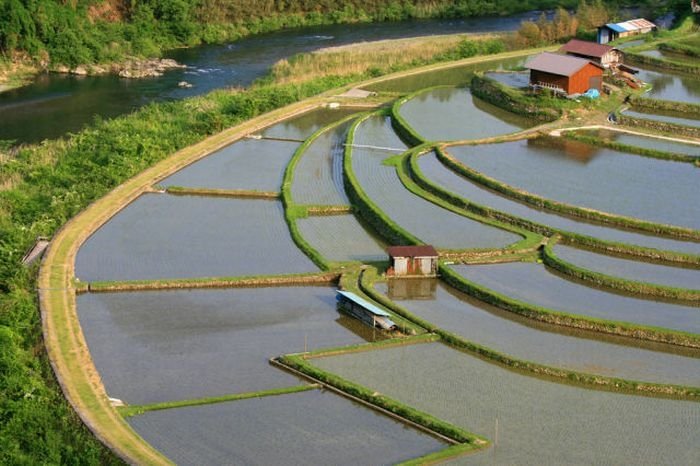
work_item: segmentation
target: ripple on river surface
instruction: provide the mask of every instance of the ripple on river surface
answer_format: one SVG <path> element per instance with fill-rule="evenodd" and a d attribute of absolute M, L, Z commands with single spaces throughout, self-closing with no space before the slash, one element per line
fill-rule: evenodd
<path fill-rule="evenodd" d="M 700 206 L 697 202 L 697 187 L 700 182 L 700 171 L 688 163 L 674 162 L 649 158 L 563 139 L 547 138 L 538 138 L 504 143 L 473 146 L 452 146 L 449 150 L 460 162 L 486 175 L 513 186 L 549 199 L 650 221 L 700 229 Z"/>
<path fill-rule="evenodd" d="M 479 344 L 516 358 L 580 372 L 651 382 L 700 386 L 700 358 L 663 353 L 630 346 L 625 346 L 587 338 L 571 330 L 561 334 L 552 326 L 534 326 L 526 320 L 462 294 L 441 283 L 437 287 L 435 295 L 429 298 L 423 295 L 416 297 L 407 296 L 395 297 L 388 289 L 387 284 L 379 283 L 377 289 L 417 316 L 447 331 Z"/>
<path fill-rule="evenodd" d="M 603 240 L 630 244 L 657 249 L 676 251 L 691 254 L 700 255 L 700 242 L 687 242 L 643 234 L 585 222 L 577 219 L 558 215 L 550 211 L 541 210 L 527 204 L 518 202 L 503 196 L 453 172 L 439 161 L 435 153 L 423 155 L 418 160 L 419 168 L 428 179 L 440 186 L 474 203 L 565 231 L 582 234 Z M 453 148 L 447 148 L 451 152 Z"/>
<path fill-rule="evenodd" d="M 109 395 L 131 404 L 143 404 L 257 391 L 298 384 L 297 378 L 269 364 L 267 359 L 286 353 L 303 351 L 306 345 L 310 349 L 361 343 L 366 340 L 356 333 L 370 328 L 336 311 L 335 288 L 318 286 L 290 287 L 178 290 L 87 294 L 78 296 L 78 314 L 91 354 Z"/>
<path fill-rule="evenodd" d="M 641 324 L 700 334 L 700 308 L 642 299 L 601 290 L 567 280 L 551 272 L 542 265 L 532 262 L 514 262 L 494 265 L 457 265 L 452 268 L 466 279 L 516 300 L 556 310 L 588 317 Z"/>
<path fill-rule="evenodd" d="M 700 458 L 700 452 L 697 447 L 700 428 L 700 404 L 696 402 L 657 399 L 590 390 L 556 383 L 518 374 L 436 343 L 428 345 L 405 346 L 376 351 L 336 356 L 314 360 L 313 364 L 428 413 L 493 440 L 496 422 L 498 426 L 498 445 L 482 453 L 459 458 L 455 463 L 470 464 L 696 464 Z"/>
<path fill-rule="evenodd" d="M 141 197 L 121 211 L 92 235 L 81 247 L 76 257 L 76 276 L 83 281 L 130 280 L 255 275 L 312 272 L 319 270 L 294 244 L 283 216 L 281 202 L 271 201 L 149 194 Z"/>
<path fill-rule="evenodd" d="M 294 394 L 236 401 L 213 405 L 154 411 L 128 419 L 129 424 L 148 442 L 176 463 L 182 465 L 223 464 L 297 465 L 330 464 L 337 465 L 378 464 L 395 464 L 445 448 L 445 444 L 404 424 L 331 392 L 314 390 Z"/>

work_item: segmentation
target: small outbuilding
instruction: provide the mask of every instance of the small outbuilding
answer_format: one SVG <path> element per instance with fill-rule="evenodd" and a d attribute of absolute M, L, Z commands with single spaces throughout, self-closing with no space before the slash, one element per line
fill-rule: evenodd
<path fill-rule="evenodd" d="M 352 292 L 338 290 L 336 297 L 339 306 L 342 310 L 366 324 L 372 327 L 379 328 L 383 330 L 396 330 L 396 324 L 390 319 L 391 315 L 387 312 Z"/>
<path fill-rule="evenodd" d="M 391 265 L 388 274 L 396 277 L 405 276 L 418 276 L 433 277 L 437 275 L 438 263 L 438 254 L 434 247 L 429 245 L 420 245 L 416 246 L 392 246 L 387 249 Z"/>
<path fill-rule="evenodd" d="M 569 55 L 589 60 L 606 68 L 619 64 L 622 60 L 622 52 L 618 49 L 614 47 L 593 42 L 580 40 L 576 39 L 572 39 L 560 48 L 559 52 Z"/>
<path fill-rule="evenodd" d="M 584 59 L 571 56 L 545 52 L 535 57 L 526 64 L 526 68 L 530 69 L 530 87 L 548 89 L 565 94 L 580 94 L 590 89 L 595 89 L 600 92 L 602 88 L 603 66 Z"/>
<path fill-rule="evenodd" d="M 602 26 L 598 27 L 597 40 L 598 44 L 605 44 L 616 39 L 641 34 L 645 34 L 656 30 L 657 26 L 653 23 L 643 18 L 639 18 L 619 23 L 609 23 Z"/>

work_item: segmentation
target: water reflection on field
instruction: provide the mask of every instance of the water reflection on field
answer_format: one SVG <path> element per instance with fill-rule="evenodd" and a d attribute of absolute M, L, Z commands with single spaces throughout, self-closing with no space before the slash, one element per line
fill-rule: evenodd
<path fill-rule="evenodd" d="M 586 130 L 578 131 L 577 133 L 584 135 L 611 141 L 627 145 L 673 153 L 700 157 L 700 144 L 687 144 L 669 140 L 645 136 L 618 131 L 601 129 L 597 130 Z"/>
<path fill-rule="evenodd" d="M 303 238 L 326 259 L 330 261 L 380 261 L 388 259 L 381 242 L 371 233 L 351 214 L 346 215 L 314 216 L 298 220 L 297 224 Z"/>

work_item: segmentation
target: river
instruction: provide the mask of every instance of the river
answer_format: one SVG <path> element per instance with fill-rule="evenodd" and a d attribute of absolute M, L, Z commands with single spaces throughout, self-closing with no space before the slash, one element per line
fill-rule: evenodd
<path fill-rule="evenodd" d="M 126 79 L 111 75 L 90 77 L 48 73 L 40 74 L 30 85 L 0 94 L 0 140 L 14 140 L 19 143 L 30 143 L 58 137 L 79 130 L 96 117 L 109 118 L 130 112 L 152 102 L 175 100 L 205 93 L 217 88 L 233 86 L 247 86 L 267 72 L 272 64 L 283 58 L 321 48 L 359 42 L 438 34 L 496 32 L 515 30 L 523 20 L 536 19 L 541 12 L 534 11 L 506 17 L 425 20 L 405 22 L 321 26 L 286 30 L 245 38 L 232 43 L 220 45 L 207 45 L 171 51 L 167 56 L 187 65 L 187 69 L 173 70 L 158 78 Z M 194 86 L 188 89 L 178 88 L 179 81 L 187 81 Z"/>

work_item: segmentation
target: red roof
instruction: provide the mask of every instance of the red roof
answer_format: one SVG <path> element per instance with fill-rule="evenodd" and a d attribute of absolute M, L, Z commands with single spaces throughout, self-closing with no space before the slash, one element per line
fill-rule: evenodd
<path fill-rule="evenodd" d="M 544 52 L 527 62 L 525 67 L 529 69 L 567 77 L 573 75 L 586 66 L 590 64 L 602 69 L 603 67 L 586 59 L 565 55 Z"/>
<path fill-rule="evenodd" d="M 392 246 L 387 248 L 387 252 L 391 258 L 398 257 L 437 257 L 438 254 L 434 247 L 429 245 L 419 245 L 415 246 Z"/>
<path fill-rule="evenodd" d="M 614 47 L 576 39 L 573 39 L 559 49 L 560 52 L 565 52 L 590 57 L 601 58 L 609 52 L 615 49 Z"/>

